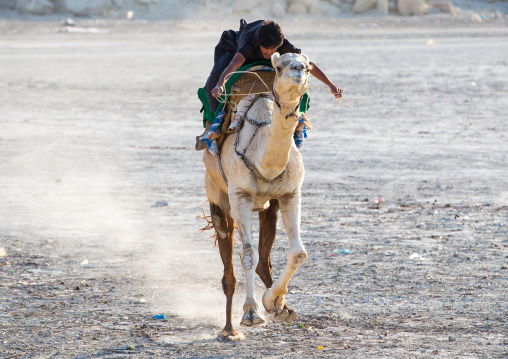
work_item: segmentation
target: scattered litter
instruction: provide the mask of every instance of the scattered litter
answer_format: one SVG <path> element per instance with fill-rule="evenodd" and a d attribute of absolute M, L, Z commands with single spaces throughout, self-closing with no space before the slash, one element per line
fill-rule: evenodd
<path fill-rule="evenodd" d="M 476 23 L 482 23 L 483 21 L 483 19 L 481 15 L 475 14 L 470 17 L 470 21 Z"/>
<path fill-rule="evenodd" d="M 136 346 L 132 344 L 130 344 L 125 347 L 126 348 L 117 348 L 111 349 L 111 352 L 115 353 L 126 354 L 136 354 L 140 352 L 140 348 L 136 348 Z"/>
<path fill-rule="evenodd" d="M 66 26 L 74 26 L 76 25 L 75 21 L 71 18 L 66 18 L 61 21 L 61 25 Z"/>
<path fill-rule="evenodd" d="M 453 335 L 450 335 L 448 339 L 450 340 L 448 341 L 455 341 L 456 339 L 457 338 Z"/>
<path fill-rule="evenodd" d="M 433 45 L 435 44 L 435 40 L 433 38 L 429 38 L 426 42 L 425 44 L 428 45 Z"/>
<path fill-rule="evenodd" d="M 371 208 L 374 209 L 379 209 L 382 204 L 383 204 L 384 200 L 384 198 L 382 197 L 379 197 L 375 198 L 371 201 L 373 202 Z"/>
<path fill-rule="evenodd" d="M 165 314 L 157 314 L 159 315 L 155 315 L 154 314 L 153 319 L 160 320 L 164 320 L 166 319 L 164 315 Z"/>
<path fill-rule="evenodd" d="M 107 29 L 91 28 L 74 27 L 68 26 L 63 26 L 65 27 L 61 27 L 60 32 L 77 33 L 107 33 L 111 32 Z"/>
<path fill-rule="evenodd" d="M 0 247 L 0 257 L 4 257 L 8 255 L 7 254 L 6 250 L 2 247 L 1 249 Z"/>
<path fill-rule="evenodd" d="M 320 350 L 324 349 L 323 348 L 323 346 L 318 346 L 317 348 Z"/>
<path fill-rule="evenodd" d="M 352 252 L 351 250 L 345 249 L 335 249 L 334 251 L 333 249 L 333 254 L 351 254 Z"/>
<path fill-rule="evenodd" d="M 427 261 L 427 259 L 421 256 L 417 253 L 414 253 L 409 256 L 409 259 L 414 260 L 412 259 L 422 261 Z"/>
<path fill-rule="evenodd" d="M 151 206 L 154 207 L 161 207 L 168 206 L 168 202 L 167 202 L 163 200 L 164 201 L 158 201 L 153 205 Z"/>
<path fill-rule="evenodd" d="M 127 11 L 125 15 L 125 19 L 130 20 L 134 17 L 134 12 L 132 11 Z"/>
<path fill-rule="evenodd" d="M 89 264 L 89 261 L 86 259 L 79 264 L 81 265 L 85 265 Z"/>

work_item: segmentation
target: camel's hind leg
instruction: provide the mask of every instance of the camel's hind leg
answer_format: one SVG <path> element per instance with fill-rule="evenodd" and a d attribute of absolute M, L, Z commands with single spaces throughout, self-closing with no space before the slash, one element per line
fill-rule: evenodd
<path fill-rule="evenodd" d="M 222 280 L 223 291 L 226 297 L 226 324 L 224 328 L 218 335 L 219 339 L 224 340 L 237 340 L 241 338 L 234 329 L 232 323 L 232 316 L 233 298 L 236 288 L 236 279 L 233 266 L 233 237 L 235 226 L 234 222 L 230 214 L 230 208 L 227 195 L 223 193 L 213 185 L 211 178 L 207 174 L 206 178 L 207 188 L 207 193 L 210 204 L 210 208 L 212 223 L 216 232 L 217 240 L 221 257 L 224 267 L 224 272 Z"/>
<path fill-rule="evenodd" d="M 210 206 L 212 221 L 216 230 L 217 240 L 219 245 L 219 249 L 224 268 L 224 272 L 222 280 L 222 285 L 224 293 L 226 296 L 226 324 L 223 330 L 219 335 L 219 339 L 230 340 L 234 340 L 239 338 L 232 324 L 232 316 L 233 298 L 236 288 L 236 279 L 233 266 L 233 237 L 235 225 L 233 220 L 230 215 L 226 215 L 218 205 L 211 203 Z"/>
<path fill-rule="evenodd" d="M 267 289 L 271 287 L 273 283 L 272 272 L 272 268 L 270 256 L 271 251 L 276 235 L 277 219 L 278 221 L 279 204 L 277 199 L 271 199 L 269 208 L 263 211 L 259 212 L 259 220 L 260 226 L 258 251 L 259 253 L 259 261 L 256 270 L 257 273 L 265 285 Z"/>
<path fill-rule="evenodd" d="M 271 199 L 269 208 L 263 211 L 259 212 L 259 221 L 260 225 L 259 240 L 259 262 L 256 269 L 256 271 L 268 290 L 273 285 L 272 266 L 270 256 L 271 250 L 276 237 L 277 223 L 279 211 L 279 202 L 275 199 Z M 291 322 L 295 321 L 297 318 L 297 312 L 288 308 L 286 303 L 283 310 L 280 314 L 276 315 L 276 319 Z"/>

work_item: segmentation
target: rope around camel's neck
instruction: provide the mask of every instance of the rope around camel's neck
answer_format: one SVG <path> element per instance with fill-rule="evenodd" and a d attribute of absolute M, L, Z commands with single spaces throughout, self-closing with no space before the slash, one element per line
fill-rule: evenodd
<path fill-rule="evenodd" d="M 266 129 L 268 131 L 264 145 L 264 151 L 261 152 L 261 156 L 256 158 L 256 166 L 262 175 L 267 178 L 272 178 L 277 176 L 285 170 L 290 157 L 290 153 L 293 143 L 293 135 L 298 122 L 299 114 L 298 110 L 300 103 L 300 97 L 293 101 L 281 103 L 276 91 L 274 91 L 274 105 L 271 119 L 271 125 Z"/>

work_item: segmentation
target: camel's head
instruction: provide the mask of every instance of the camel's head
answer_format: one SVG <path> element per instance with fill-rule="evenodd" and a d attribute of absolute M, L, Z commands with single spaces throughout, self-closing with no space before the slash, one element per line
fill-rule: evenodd
<path fill-rule="evenodd" d="M 279 53 L 274 53 L 271 58 L 272 64 L 276 71 L 276 77 L 274 85 L 275 91 L 280 95 L 286 94 L 292 97 L 301 97 L 307 90 L 309 72 L 311 68 L 308 56 L 304 54 L 287 53 L 281 56 Z"/>

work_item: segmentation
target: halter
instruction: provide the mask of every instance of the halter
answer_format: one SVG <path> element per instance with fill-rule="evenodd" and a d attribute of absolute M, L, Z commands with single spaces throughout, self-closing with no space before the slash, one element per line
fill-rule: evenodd
<path fill-rule="evenodd" d="M 299 100 L 297 105 L 293 111 L 284 117 L 287 119 L 291 116 L 293 116 L 297 118 L 298 120 L 299 116 L 296 113 L 299 108 L 300 107 L 303 96 L 304 95 L 302 95 Z M 274 90 L 272 90 L 271 93 L 272 96 L 274 101 L 280 110 L 281 110 L 281 106 L 275 94 Z"/>

